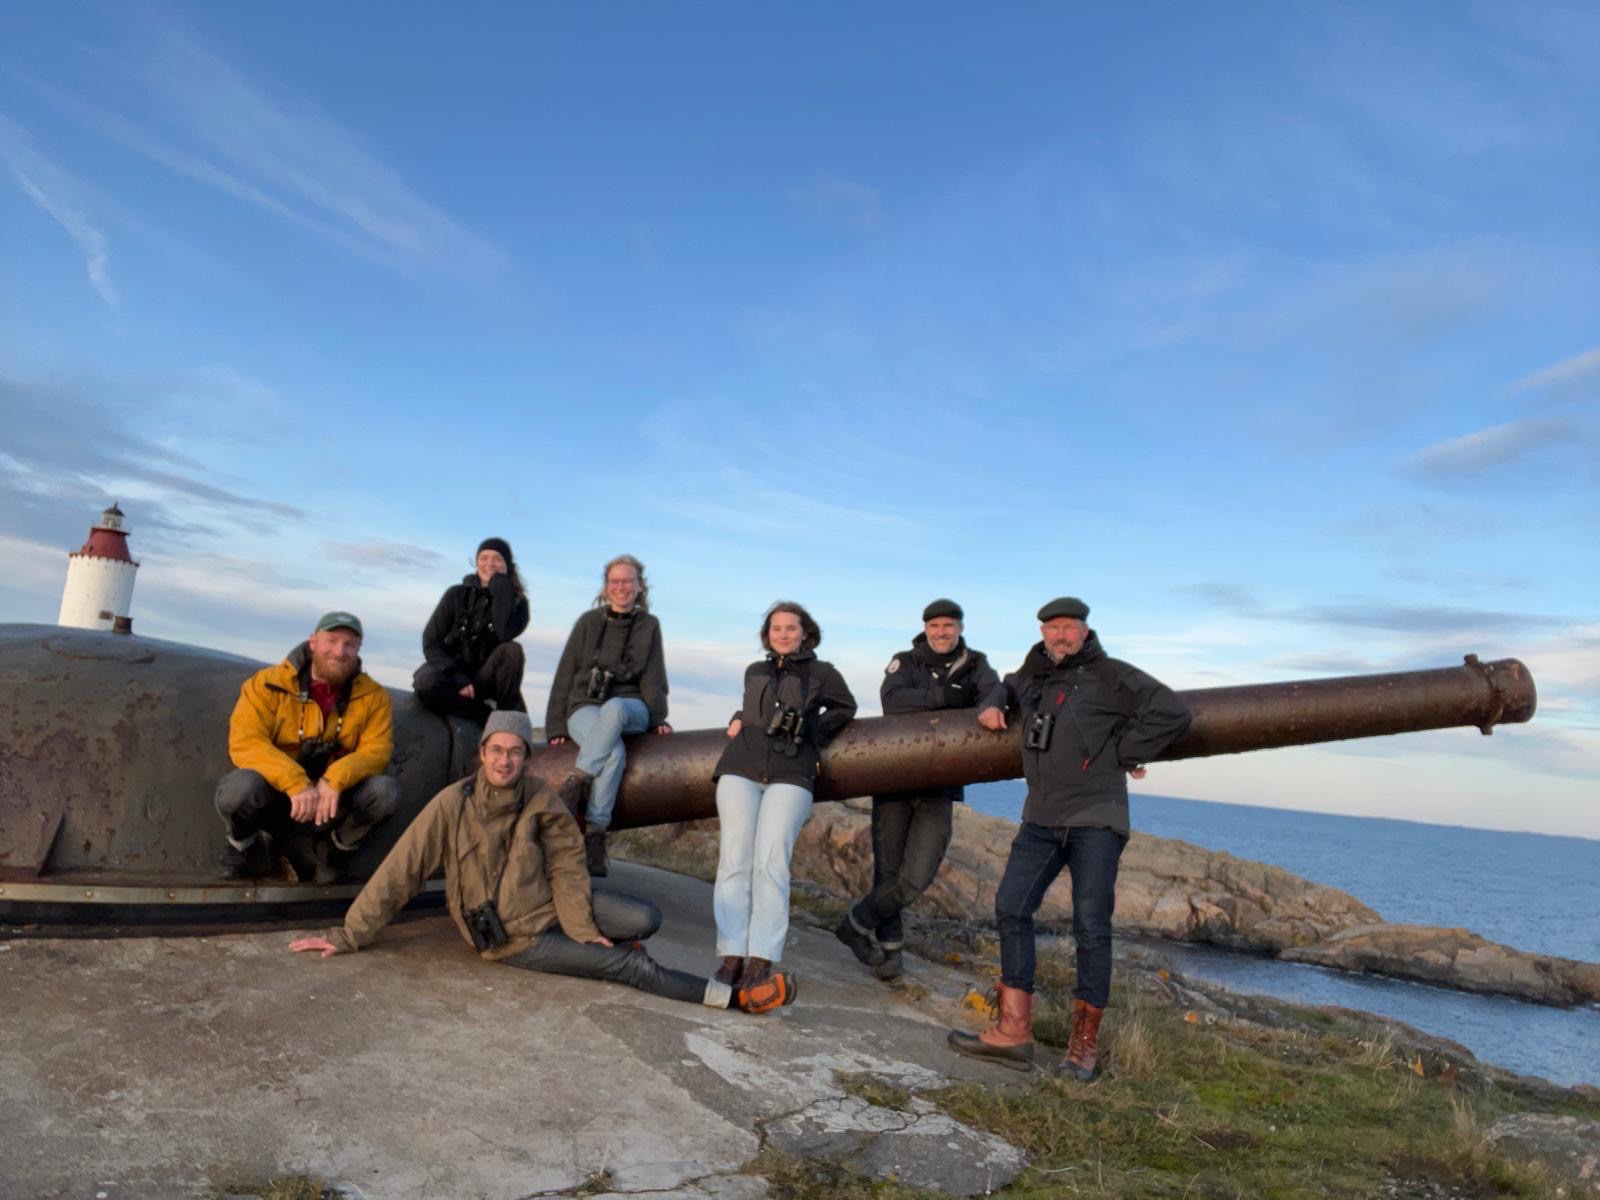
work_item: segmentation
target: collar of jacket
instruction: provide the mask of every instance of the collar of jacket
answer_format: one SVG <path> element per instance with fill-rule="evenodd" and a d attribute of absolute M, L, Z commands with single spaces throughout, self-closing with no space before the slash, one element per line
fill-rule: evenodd
<path fill-rule="evenodd" d="M 1066 657 L 1058 663 L 1051 658 L 1042 639 L 1028 652 L 1026 668 L 1033 673 L 1047 673 L 1058 670 L 1071 670 L 1088 665 L 1107 657 L 1094 631 L 1090 630 L 1083 645 L 1077 653 Z"/>
<path fill-rule="evenodd" d="M 289 652 L 285 659 L 275 667 L 268 669 L 269 673 L 264 681 L 268 687 L 298 696 L 309 694 L 309 669 L 311 658 L 308 642 L 304 641 Z M 369 694 L 380 685 L 365 674 L 361 661 L 358 657 L 355 671 L 347 686 L 350 700 Z"/>
<path fill-rule="evenodd" d="M 780 656 L 775 652 L 769 650 L 766 655 L 766 662 L 776 670 L 782 670 L 798 666 L 815 659 L 815 652 L 811 649 L 802 649 L 786 656 Z"/>
<path fill-rule="evenodd" d="M 928 645 L 926 633 L 916 634 L 913 640 L 911 653 L 913 657 L 931 666 L 947 668 L 968 651 L 963 637 L 959 638 L 954 648 L 948 654 L 938 654 Z"/>
<path fill-rule="evenodd" d="M 497 787 L 491 784 L 484 769 L 480 767 L 474 779 L 472 802 L 482 816 L 492 818 L 507 812 L 520 813 L 526 805 L 537 785 L 531 781 L 526 773 L 522 773 L 510 787 Z"/>

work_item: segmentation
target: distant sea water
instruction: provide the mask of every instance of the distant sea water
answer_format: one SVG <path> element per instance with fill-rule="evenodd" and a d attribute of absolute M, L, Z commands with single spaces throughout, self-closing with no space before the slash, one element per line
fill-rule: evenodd
<path fill-rule="evenodd" d="M 1392 922 L 1465 928 L 1517 949 L 1600 963 L 1600 841 L 1303 812 L 1135 794 L 1131 798 L 1133 828 L 1287 869 L 1310 880 L 1347 891 Z M 1600 1006 L 1565 1010 L 1503 998 L 1289 963 L 1188 944 L 1169 943 L 1168 955 L 1177 971 L 1243 992 L 1256 992 L 1307 1004 L 1335 1004 L 1380 1013 L 1465 1045 L 1482 1060 L 1565 1084 L 1600 1084 Z M 1017 821 L 1025 793 L 1020 780 L 967 787 L 968 802 L 979 811 Z"/>

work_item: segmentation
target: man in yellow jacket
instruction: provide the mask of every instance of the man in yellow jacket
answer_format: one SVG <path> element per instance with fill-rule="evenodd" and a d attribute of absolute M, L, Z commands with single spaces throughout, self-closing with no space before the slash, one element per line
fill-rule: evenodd
<path fill-rule="evenodd" d="M 322 615 L 313 633 L 279 664 L 259 670 L 243 684 L 229 724 L 229 754 L 236 769 L 220 780 L 215 803 L 228 831 L 221 867 L 233 879 L 265 875 L 272 862 L 263 834 L 278 840 L 300 879 L 326 883 L 338 877 L 338 866 L 374 826 L 395 812 L 400 792 L 398 781 L 383 774 L 393 752 L 392 713 L 388 692 L 362 671 L 359 655 L 363 632 L 359 618 L 339 610 Z"/>

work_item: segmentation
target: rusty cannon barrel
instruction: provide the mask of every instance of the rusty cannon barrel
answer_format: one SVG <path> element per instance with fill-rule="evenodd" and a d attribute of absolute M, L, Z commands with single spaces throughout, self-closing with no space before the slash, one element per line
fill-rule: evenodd
<path fill-rule="evenodd" d="M 232 655 L 154 639 L 51 626 L 0 625 L 0 923 L 170 920 L 232 922 L 310 915 L 346 904 L 360 883 L 227 882 L 216 875 L 224 829 L 212 806 L 216 783 L 229 769 L 226 725 L 241 683 L 260 665 Z M 1470 655 L 1464 665 L 1437 670 L 1199 690 L 1181 693 L 1196 715 L 1191 730 L 1164 758 L 1187 758 L 1458 726 L 1481 728 L 1531 719 L 1536 704 L 1533 679 L 1513 658 L 1483 664 Z M 969 710 L 855 720 L 825 751 L 817 795 L 822 799 L 1014 778 L 1020 773 L 1019 733 L 984 731 Z M 365 878 L 436 791 L 475 769 L 477 727 L 426 712 L 409 693 L 394 689 L 395 753 L 388 770 L 402 785 L 399 811 L 376 831 L 350 865 L 353 880 Z M 712 772 L 727 737 L 721 729 L 633 737 L 614 822 L 617 829 L 714 816 Z M 577 749 L 569 745 L 536 749 L 529 769 L 556 784 L 570 771 Z"/>
<path fill-rule="evenodd" d="M 1463 726 L 1489 733 L 1495 725 L 1530 721 L 1536 706 L 1535 682 L 1524 664 L 1512 658 L 1485 663 L 1470 654 L 1462 665 L 1443 669 L 1194 690 L 1179 693 L 1195 715 L 1190 731 L 1160 758 L 1166 761 Z M 890 791 L 1010 779 L 1021 775 L 1020 730 L 992 732 L 979 727 L 972 709 L 856 720 L 824 750 L 816 795 L 820 799 L 839 799 Z M 726 739 L 724 731 L 702 731 L 663 738 L 648 735 L 632 738 L 613 828 L 625 828 L 715 816 L 713 769 Z M 533 769 L 555 784 L 570 770 L 575 750 L 547 750 L 535 756 Z"/>

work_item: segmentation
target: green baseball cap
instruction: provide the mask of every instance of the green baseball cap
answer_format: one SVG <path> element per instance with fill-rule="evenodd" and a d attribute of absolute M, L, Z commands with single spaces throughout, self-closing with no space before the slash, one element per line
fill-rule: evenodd
<path fill-rule="evenodd" d="M 318 621 L 315 627 L 316 633 L 337 628 L 347 628 L 355 632 L 358 637 L 364 637 L 364 631 L 360 620 L 354 615 L 345 611 L 331 611 L 323 615 Z"/>

